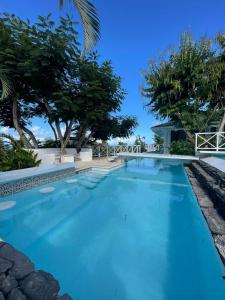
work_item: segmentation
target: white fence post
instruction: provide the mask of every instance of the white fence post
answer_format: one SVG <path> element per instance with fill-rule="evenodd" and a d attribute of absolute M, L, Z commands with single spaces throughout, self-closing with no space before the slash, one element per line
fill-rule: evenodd
<path fill-rule="evenodd" d="M 197 144 L 198 137 L 198 133 L 195 133 L 195 152 L 197 152 L 198 148 L 198 142 Z"/>
<path fill-rule="evenodd" d="M 217 131 L 216 138 L 216 152 L 218 152 L 219 148 L 219 134 Z"/>

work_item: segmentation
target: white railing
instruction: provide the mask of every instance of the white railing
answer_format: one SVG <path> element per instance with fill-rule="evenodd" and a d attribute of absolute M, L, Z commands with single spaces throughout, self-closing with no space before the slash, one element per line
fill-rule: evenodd
<path fill-rule="evenodd" d="M 118 153 L 123 152 L 136 153 L 140 153 L 141 151 L 141 146 L 104 146 L 100 145 L 98 146 L 93 146 L 92 149 L 93 153 L 93 157 L 101 157 L 112 156 L 116 156 Z"/>
<path fill-rule="evenodd" d="M 149 152 L 155 152 L 160 150 L 160 145 L 154 144 L 147 144 L 145 147 L 146 151 Z"/>
<path fill-rule="evenodd" d="M 205 133 L 196 133 L 195 144 L 195 151 L 198 152 L 198 151 L 203 152 L 214 152 L 225 151 L 225 132 L 209 132 Z"/>

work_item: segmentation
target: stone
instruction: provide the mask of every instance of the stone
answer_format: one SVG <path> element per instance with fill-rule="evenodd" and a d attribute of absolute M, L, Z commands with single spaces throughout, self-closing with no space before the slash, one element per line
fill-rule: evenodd
<path fill-rule="evenodd" d="M 59 296 L 58 295 L 57 300 L 74 300 L 67 294 L 62 295 L 64 296 Z"/>
<path fill-rule="evenodd" d="M 0 257 L 0 273 L 4 273 L 13 266 L 12 262 L 6 259 L 4 259 Z"/>
<path fill-rule="evenodd" d="M 9 275 L 13 276 L 18 280 L 23 278 L 29 274 L 34 271 L 34 266 L 32 262 L 22 253 L 18 251 L 13 247 L 6 243 L 4 245 L 0 247 L 0 257 L 4 259 L 6 259 L 12 262 L 13 263 L 13 267 L 9 270 Z"/>
<path fill-rule="evenodd" d="M 0 300 L 5 300 L 5 298 L 2 292 L 0 292 Z"/>
<path fill-rule="evenodd" d="M 23 294 L 19 288 L 14 288 L 9 294 L 7 298 L 7 300 L 27 300 L 26 296 Z"/>
<path fill-rule="evenodd" d="M 20 281 L 20 285 L 21 289 L 26 296 L 31 300 L 40 300 L 38 299 L 46 300 L 57 299 L 58 291 L 59 293 L 60 288 L 58 283 L 52 275 L 43 271 L 37 271 L 29 274 L 27 277 Z"/>
<path fill-rule="evenodd" d="M 224 264 L 225 264 L 225 235 L 217 235 L 215 238 L 215 243 L 219 253 Z"/>
<path fill-rule="evenodd" d="M 15 278 L 9 275 L 6 276 L 3 272 L 0 277 L 0 290 L 4 295 L 9 293 L 12 289 L 18 286 L 18 283 Z"/>
<path fill-rule="evenodd" d="M 202 206 L 202 210 L 207 222 L 210 229 L 213 234 L 221 234 L 221 235 L 225 234 L 225 224 L 223 220 L 220 217 L 217 212 L 214 208 L 203 208 Z"/>

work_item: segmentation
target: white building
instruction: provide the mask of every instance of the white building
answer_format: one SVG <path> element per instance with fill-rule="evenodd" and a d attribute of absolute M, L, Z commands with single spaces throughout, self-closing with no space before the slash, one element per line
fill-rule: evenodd
<path fill-rule="evenodd" d="M 151 129 L 154 133 L 162 138 L 163 138 L 164 142 L 163 147 L 163 151 L 164 155 L 169 153 L 169 148 L 172 142 L 175 141 L 182 140 L 186 140 L 186 134 L 184 130 L 181 127 L 177 126 L 175 122 L 171 121 L 151 127 Z M 218 130 L 219 122 L 215 121 L 216 122 L 211 122 L 211 123 L 206 129 L 207 132 L 215 132 Z"/>

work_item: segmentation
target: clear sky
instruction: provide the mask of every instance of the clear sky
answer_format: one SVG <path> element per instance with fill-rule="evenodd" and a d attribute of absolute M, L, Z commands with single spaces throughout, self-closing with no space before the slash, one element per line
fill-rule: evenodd
<path fill-rule="evenodd" d="M 146 68 L 149 60 L 156 58 L 165 50 L 178 44 L 180 33 L 186 31 L 191 31 L 196 38 L 205 35 L 212 37 L 218 32 L 225 31 L 225 0 L 136 0 L 96 0 L 92 2 L 97 6 L 99 16 L 101 21 L 102 37 L 97 49 L 102 59 L 111 59 L 116 73 L 123 78 L 123 86 L 127 90 L 128 94 L 122 108 L 122 113 L 136 115 L 138 119 L 139 125 L 135 133 L 146 136 L 148 142 L 151 142 L 152 132 L 151 134 L 150 127 L 158 123 L 153 115 L 149 114 L 144 110 L 143 105 L 144 100 L 140 94 L 140 87 L 143 81 L 141 71 Z M 45 15 L 52 11 L 54 19 L 58 19 L 61 13 L 58 7 L 58 0 L 0 0 L 0 12 L 8 11 L 21 17 L 35 20 L 38 15 Z M 34 120 L 34 125 L 33 130 L 41 136 L 49 130 L 38 120 Z M 76 13 L 68 5 L 67 10 L 73 13 L 75 18 L 78 20 Z"/>

